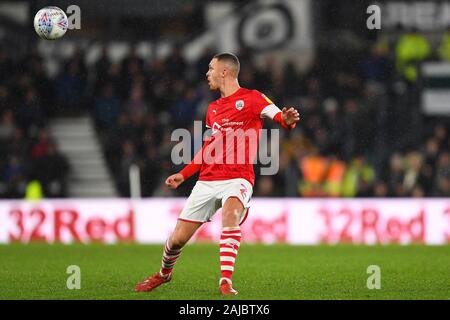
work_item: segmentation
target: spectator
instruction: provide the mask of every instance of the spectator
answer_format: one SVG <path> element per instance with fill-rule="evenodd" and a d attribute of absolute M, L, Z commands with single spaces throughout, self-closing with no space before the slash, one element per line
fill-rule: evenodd
<path fill-rule="evenodd" d="M 393 154 L 390 160 L 390 164 L 389 171 L 387 178 L 389 191 L 390 194 L 395 194 L 396 190 L 398 190 L 403 189 L 398 186 L 403 186 L 404 173 L 403 164 L 403 159 L 400 154 L 396 153 L 397 154 Z"/>
<path fill-rule="evenodd" d="M 372 166 L 369 165 L 366 160 L 364 156 L 359 156 L 354 158 L 350 165 L 346 170 L 343 184 L 343 190 L 342 195 L 345 197 L 367 197 L 371 196 L 374 192 L 372 188 L 375 180 L 375 172 Z"/>
<path fill-rule="evenodd" d="M 116 123 L 120 110 L 120 101 L 114 92 L 113 86 L 110 82 L 102 90 L 101 95 L 95 99 L 94 113 L 95 121 L 96 125 L 101 129 L 108 129 L 112 127 Z"/>
<path fill-rule="evenodd" d="M 255 192 L 255 196 L 264 197 L 273 197 L 274 195 L 274 185 L 271 177 L 267 176 L 262 176 L 258 179 L 256 188 Z"/>
<path fill-rule="evenodd" d="M 379 41 L 373 45 L 370 49 L 370 53 L 367 58 L 364 59 L 361 66 L 361 70 L 364 80 L 371 80 L 379 82 L 384 82 L 388 79 L 389 73 L 389 68 L 388 49 L 386 41 Z"/>
<path fill-rule="evenodd" d="M 154 145 L 148 147 L 146 151 L 146 156 L 143 163 L 142 177 L 141 182 L 142 180 L 142 192 L 143 196 L 149 197 L 153 195 L 157 188 L 159 183 L 162 178 L 161 173 L 159 166 L 160 160 L 157 147 Z"/>
<path fill-rule="evenodd" d="M 165 62 L 166 70 L 167 71 L 169 76 L 176 78 L 180 75 L 185 74 L 187 68 L 187 64 L 185 60 L 182 55 L 181 51 L 182 47 L 179 45 L 175 45 L 171 54 L 167 57 Z"/>
<path fill-rule="evenodd" d="M 69 171 L 69 164 L 67 158 L 57 151 L 56 145 L 54 143 L 50 143 L 47 150 L 47 154 L 33 163 L 34 165 L 33 172 L 33 176 L 41 183 L 43 191 L 46 197 L 55 198 L 59 198 L 64 197 L 67 193 L 67 178 Z"/>
<path fill-rule="evenodd" d="M 98 92 L 98 89 L 103 88 L 109 81 L 110 83 L 110 79 L 108 79 L 108 74 L 111 68 L 111 60 L 109 59 L 107 47 L 103 46 L 101 50 L 101 55 L 99 59 L 95 64 L 95 65 L 96 87 Z"/>
<path fill-rule="evenodd" d="M 404 78 L 410 82 L 416 82 L 418 75 L 418 65 L 430 56 L 431 50 L 427 39 L 414 28 L 411 31 L 401 36 L 396 45 L 396 63 L 397 71 L 401 73 L 404 77 Z"/>
<path fill-rule="evenodd" d="M 38 137 L 36 142 L 32 145 L 31 152 L 31 157 L 35 160 L 42 158 L 48 155 L 48 153 L 50 145 L 50 141 L 49 134 L 47 128 L 41 128 L 39 131 Z"/>
<path fill-rule="evenodd" d="M 6 188 L 5 197 L 8 198 L 20 198 L 24 193 L 26 173 L 25 171 L 25 167 L 17 156 L 10 156 L 8 162 L 3 170 L 2 175 L 2 181 L 6 184 Z"/>
<path fill-rule="evenodd" d="M 81 105 L 82 98 L 84 97 L 84 92 L 86 83 L 83 80 L 83 76 L 80 65 L 77 60 L 70 60 L 67 64 L 64 70 L 60 75 L 57 81 L 56 90 L 59 108 L 66 111 L 73 112 L 80 109 Z"/>
<path fill-rule="evenodd" d="M 377 197 L 388 197 L 389 193 L 387 185 L 382 181 L 379 181 L 375 183 L 374 188 L 374 196 Z"/>
<path fill-rule="evenodd" d="M 198 106 L 199 106 L 200 100 L 194 89 L 190 88 L 187 88 L 184 93 L 182 97 L 181 96 L 172 107 L 171 112 L 173 124 L 176 127 L 186 127 L 194 121 Z"/>
<path fill-rule="evenodd" d="M 443 197 L 450 196 L 450 191 L 449 187 L 450 181 L 450 152 L 446 151 L 439 156 L 436 171 L 436 178 L 434 186 L 434 190 L 433 195 Z"/>
<path fill-rule="evenodd" d="M 443 197 L 448 198 L 450 195 L 450 177 L 446 176 L 440 178 L 439 179 L 438 177 L 436 189 L 433 195 L 439 197 Z"/>
<path fill-rule="evenodd" d="M 423 158 L 421 154 L 417 152 L 412 152 L 406 156 L 406 168 L 403 182 L 406 192 L 411 193 L 418 185 L 423 164 Z"/>
<path fill-rule="evenodd" d="M 12 111 L 8 110 L 7 110 L 1 115 L 0 116 L 0 142 L 5 143 L 12 137 L 15 129 L 15 125 L 14 118 Z M 0 148 L 2 147 L 1 145 Z"/>
<path fill-rule="evenodd" d="M 44 119 L 45 117 L 35 89 L 33 88 L 28 88 L 23 103 L 19 107 L 16 114 L 17 121 L 19 126 L 27 132 L 34 126 L 38 127 L 44 125 Z"/>
<path fill-rule="evenodd" d="M 28 157 L 29 146 L 30 142 L 27 138 L 22 129 L 18 127 L 15 127 L 12 137 L 8 140 L 6 144 L 7 148 L 7 154 L 11 155 L 15 155 L 19 157 L 19 159 L 27 159 Z"/>
<path fill-rule="evenodd" d="M 439 46 L 438 49 L 438 54 L 441 60 L 444 61 L 450 62 L 450 26 L 448 26 L 446 31 L 443 35 Z"/>
<path fill-rule="evenodd" d="M 130 167 L 134 164 L 138 164 L 138 157 L 136 153 L 136 148 L 134 144 L 130 141 L 124 141 L 122 144 L 122 154 L 120 166 L 120 172 L 118 172 L 119 178 L 119 183 L 118 187 L 122 195 L 129 197 L 130 195 L 130 186 L 129 175 Z"/>
<path fill-rule="evenodd" d="M 132 115 L 137 114 L 143 116 L 147 113 L 151 111 L 150 110 L 145 102 L 144 103 L 143 96 L 143 89 L 141 85 L 135 85 L 131 90 L 131 94 L 130 98 L 125 104 L 123 110 L 128 113 Z"/>

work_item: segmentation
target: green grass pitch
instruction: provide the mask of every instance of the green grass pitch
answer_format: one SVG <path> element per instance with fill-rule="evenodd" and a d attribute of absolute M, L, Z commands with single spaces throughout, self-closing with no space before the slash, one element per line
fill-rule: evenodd
<path fill-rule="evenodd" d="M 46 245 L 42 244 L 22 245 L 0 245 L 0 299 L 184 299 L 207 300 L 234 299 L 289 299 L 450 299 L 450 246 L 396 246 L 362 246 L 340 245 L 332 246 L 242 245 L 237 259 L 233 285 L 241 293 L 235 297 L 221 297 L 218 292 L 219 266 L 218 244 L 191 244 L 186 247 L 176 266 L 173 281 L 149 293 L 137 293 L 133 291 L 135 283 L 159 269 L 162 250 L 162 245 Z M 67 290 L 66 283 L 69 276 L 66 272 L 68 265 L 78 265 L 81 270 L 81 290 Z M 368 289 L 366 284 L 369 276 L 366 269 L 370 265 L 378 265 L 381 269 L 381 289 Z"/>

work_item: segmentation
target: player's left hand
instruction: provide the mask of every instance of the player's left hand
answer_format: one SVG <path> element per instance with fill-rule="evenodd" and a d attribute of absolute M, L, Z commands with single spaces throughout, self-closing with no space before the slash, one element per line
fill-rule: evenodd
<path fill-rule="evenodd" d="M 289 108 L 285 107 L 282 110 L 282 118 L 284 123 L 288 126 L 290 126 L 298 122 L 300 119 L 298 111 L 292 107 Z"/>
<path fill-rule="evenodd" d="M 171 189 L 175 189 L 178 188 L 179 185 L 184 182 L 184 177 L 179 172 L 168 177 L 165 182 L 166 186 L 167 186 Z"/>

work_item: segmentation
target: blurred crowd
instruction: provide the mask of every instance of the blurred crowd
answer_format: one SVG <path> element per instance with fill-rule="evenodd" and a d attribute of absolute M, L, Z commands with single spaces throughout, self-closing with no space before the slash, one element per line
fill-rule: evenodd
<path fill-rule="evenodd" d="M 279 106 L 297 106 L 302 119 L 295 130 L 281 132 L 279 170 L 275 176 L 259 176 L 258 167 L 254 196 L 355 197 L 450 197 L 450 165 L 449 120 L 423 116 L 420 107 L 418 64 L 428 59 L 450 59 L 449 45 L 433 57 L 430 47 L 418 57 L 401 44 L 409 39 L 400 38 L 394 45 L 379 39 L 363 52 L 335 52 L 328 48 L 318 48 L 313 66 L 306 72 L 299 72 L 294 63 L 279 64 L 270 56 L 260 65 L 244 52 L 238 53 L 241 60 L 240 84 L 263 92 Z M 106 48 L 93 66 L 86 66 L 83 52 L 78 52 L 64 64 L 56 78 L 50 79 L 44 75 L 41 57 L 33 52 L 21 60 L 10 58 L 4 49 L 0 52 L 0 197 L 21 197 L 30 181 L 39 180 L 43 185 L 44 193 L 49 196 L 65 196 L 68 167 L 67 161 L 50 138 L 46 126 L 49 117 L 61 110 L 91 112 L 121 196 L 129 196 L 129 167 L 136 163 L 141 169 L 142 196 L 187 196 L 196 179 L 191 179 L 177 191 L 169 190 L 164 185 L 165 178 L 183 167 L 172 164 L 170 154 L 175 143 L 170 138 L 173 129 L 184 128 L 193 131 L 193 120 L 204 120 L 208 104 L 219 96 L 209 91 L 205 79 L 209 61 L 216 52 L 208 48 L 195 63 L 188 63 L 181 54 L 181 48 L 176 46 L 166 58 L 155 60 L 143 59 L 132 46 L 128 55 L 118 63 L 110 61 Z M 271 121 L 266 121 L 265 128 L 277 128 Z"/>
<path fill-rule="evenodd" d="M 58 147 L 50 136 L 48 126 L 48 118 L 54 111 L 53 106 L 56 102 L 56 97 L 54 96 L 55 82 L 47 77 L 44 71 L 42 58 L 35 53 L 20 57 L 14 57 L 4 48 L 0 48 L 0 198 L 21 198 L 25 196 L 29 198 L 38 198 L 45 196 L 50 198 L 63 197 L 67 195 L 67 179 L 69 171 L 69 165 L 66 157 L 58 151 Z"/>

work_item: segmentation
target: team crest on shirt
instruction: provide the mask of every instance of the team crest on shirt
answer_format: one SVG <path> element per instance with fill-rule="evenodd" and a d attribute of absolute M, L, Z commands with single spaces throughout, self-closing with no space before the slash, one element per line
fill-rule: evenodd
<path fill-rule="evenodd" d="M 243 100 L 239 100 L 237 101 L 236 102 L 236 109 L 240 111 L 241 110 L 244 108 L 244 104 L 245 105 Z"/>

